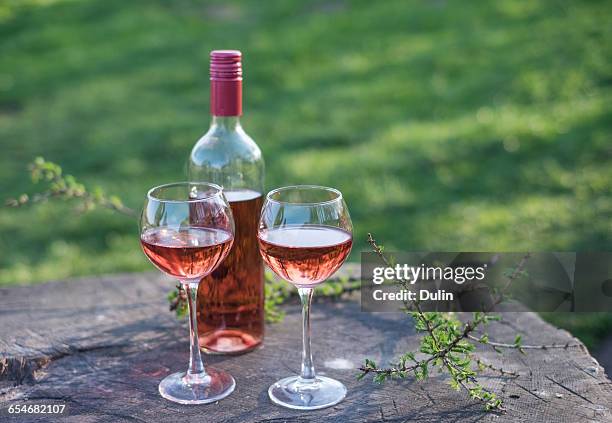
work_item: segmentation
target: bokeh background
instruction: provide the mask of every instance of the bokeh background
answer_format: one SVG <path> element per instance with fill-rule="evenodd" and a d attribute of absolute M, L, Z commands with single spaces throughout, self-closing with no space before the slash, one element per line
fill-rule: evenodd
<path fill-rule="evenodd" d="M 263 150 L 267 166 L 267 189 L 300 182 L 335 186 L 344 192 L 354 221 L 356 241 L 352 261 L 366 248 L 366 232 L 373 232 L 388 250 L 467 250 L 540 251 L 611 250 L 612 219 L 612 3 L 604 1 L 542 1 L 500 0 L 494 2 L 428 1 L 345 1 L 43 0 L 1 0 L 0 7 L 0 192 L 2 199 L 42 189 L 30 181 L 26 164 L 41 154 L 89 186 L 98 186 L 119 197 L 130 207 L 139 208 L 147 187 L 184 178 L 184 168 L 190 149 L 208 127 L 208 52 L 219 47 L 243 50 L 245 83 L 244 126 Z M 135 221 L 104 209 L 78 215 L 71 204 L 54 202 L 20 209 L 0 208 L 0 285 L 28 284 L 83 275 L 151 270 L 139 247 Z M 595 348 L 612 332 L 610 314 L 550 317 L 553 321 L 570 329 Z"/>

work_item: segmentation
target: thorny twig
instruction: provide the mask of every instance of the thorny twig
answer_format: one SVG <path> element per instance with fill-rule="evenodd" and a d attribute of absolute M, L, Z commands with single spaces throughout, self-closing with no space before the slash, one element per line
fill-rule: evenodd
<path fill-rule="evenodd" d="M 137 217 L 136 211 L 124 205 L 118 197 L 106 195 L 103 190 L 97 187 L 89 189 L 83 184 L 78 181 L 71 175 L 64 175 L 60 166 L 41 157 L 37 157 L 28 167 L 30 171 L 33 182 L 37 183 L 44 180 L 48 183 L 48 188 L 40 193 L 36 193 L 31 196 L 27 194 L 23 194 L 16 198 L 10 198 L 4 203 L 9 207 L 22 207 L 31 203 L 44 203 L 54 198 L 63 199 L 76 199 L 82 201 L 79 205 L 79 210 L 83 212 L 87 211 L 99 206 L 115 211 L 130 217 Z"/>
<path fill-rule="evenodd" d="M 522 274 L 531 254 L 527 253 L 522 258 L 512 273 L 507 276 L 506 282 L 491 306 L 483 312 L 475 313 L 473 319 L 463 324 L 439 312 L 424 312 L 418 301 L 404 300 L 405 308 L 415 320 L 417 331 L 427 332 L 421 343 L 420 352 L 429 355 L 421 360 L 415 359 L 415 353 L 408 353 L 401 357 L 399 362 L 389 368 L 379 368 L 373 361 L 366 359 L 365 365 L 360 367 L 361 377 L 371 373 L 376 375 L 375 380 L 381 382 L 389 377 L 405 377 L 411 373 L 418 379 L 422 379 L 428 375 L 428 367 L 439 366 L 446 369 L 451 376 L 451 385 L 458 389 L 462 388 L 467 391 L 471 398 L 482 400 L 487 410 L 504 410 L 501 400 L 492 392 L 481 386 L 476 378 L 476 372 L 469 363 L 474 362 L 479 370 L 488 369 L 496 372 L 503 376 L 519 376 L 516 372 L 503 369 L 484 362 L 472 352 L 475 348 L 474 342 L 488 344 L 498 352 L 500 348 L 516 349 L 522 352 L 526 349 L 568 348 L 580 344 L 552 345 L 522 345 L 520 336 L 517 336 L 513 344 L 489 341 L 486 333 L 480 337 L 473 335 L 476 329 L 492 320 L 498 320 L 497 316 L 491 316 L 487 314 L 497 305 L 503 301 L 503 295 L 514 281 Z M 368 243 L 386 266 L 390 266 L 390 262 L 371 234 L 368 234 Z M 400 279 L 396 281 L 404 288 L 408 287 L 408 281 Z M 455 325 L 463 325 L 460 331 Z"/>

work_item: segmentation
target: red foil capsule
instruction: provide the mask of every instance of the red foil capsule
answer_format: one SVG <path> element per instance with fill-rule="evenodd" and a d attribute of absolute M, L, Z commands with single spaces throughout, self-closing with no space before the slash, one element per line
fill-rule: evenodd
<path fill-rule="evenodd" d="M 210 102 L 211 114 L 215 116 L 242 116 L 242 73 L 241 52 L 237 50 L 215 50 L 210 52 L 210 77 L 211 89 Z"/>

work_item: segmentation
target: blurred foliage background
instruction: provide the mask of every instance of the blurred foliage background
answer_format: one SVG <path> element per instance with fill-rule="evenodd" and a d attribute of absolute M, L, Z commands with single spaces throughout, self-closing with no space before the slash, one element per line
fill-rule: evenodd
<path fill-rule="evenodd" d="M 88 185 L 97 185 L 121 197 L 128 206 L 139 209 L 147 187 L 184 178 L 184 164 L 192 146 L 208 127 L 208 52 L 220 48 L 240 49 L 244 52 L 245 102 L 243 124 L 263 150 L 267 165 L 267 189 L 300 182 L 335 186 L 344 192 L 354 221 L 356 244 L 352 260 L 366 247 L 366 232 L 373 232 L 388 250 L 610 250 L 612 246 L 612 115 L 612 4 L 604 1 L 540 1 L 501 0 L 493 2 L 425 1 L 329 1 L 57 0 L 1 0 L 0 7 L 0 186 L 2 199 L 33 190 L 25 165 L 39 154 L 57 163 Z M 128 218 L 102 210 L 83 215 L 75 214 L 70 204 L 54 203 L 22 209 L 0 208 L 0 285 L 27 283 L 89 274 L 151 270 L 138 245 L 137 224 Z"/>

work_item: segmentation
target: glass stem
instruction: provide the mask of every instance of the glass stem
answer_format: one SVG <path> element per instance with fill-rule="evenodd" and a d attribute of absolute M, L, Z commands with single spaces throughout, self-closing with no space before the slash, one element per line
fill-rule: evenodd
<path fill-rule="evenodd" d="M 197 291 L 198 293 L 199 280 L 194 281 L 190 280 L 184 282 L 183 285 L 186 291 L 188 298 L 189 327 L 190 333 L 190 356 L 189 367 L 186 376 L 186 380 L 195 382 L 203 377 L 207 375 L 202 360 L 199 345 L 197 322 Z"/>
<path fill-rule="evenodd" d="M 310 310 L 313 294 L 313 288 L 298 288 L 298 292 L 301 300 L 302 306 L 303 330 L 303 346 L 301 372 L 301 379 L 305 381 L 314 381 L 315 377 L 315 371 L 312 358 L 311 349 L 311 343 Z"/>

